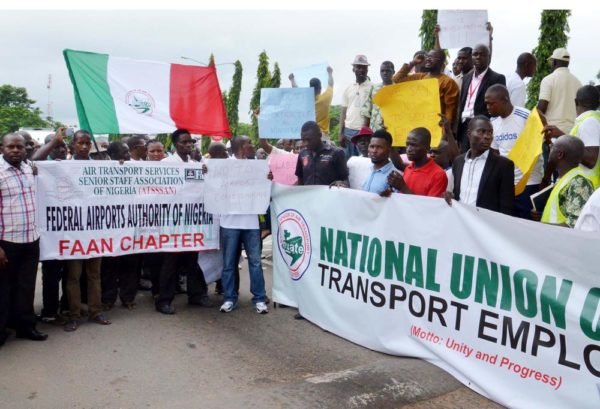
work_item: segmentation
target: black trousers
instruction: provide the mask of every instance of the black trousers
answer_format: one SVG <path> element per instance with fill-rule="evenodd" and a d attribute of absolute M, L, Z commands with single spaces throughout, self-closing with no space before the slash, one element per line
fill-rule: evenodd
<path fill-rule="evenodd" d="M 19 330 L 28 330 L 36 327 L 36 319 L 33 306 L 39 255 L 39 240 L 29 243 L 13 243 L 0 240 L 0 246 L 4 251 L 8 259 L 8 265 L 0 271 L 0 332 L 4 331 L 7 326 Z"/>
<path fill-rule="evenodd" d="M 101 271 L 102 303 L 107 304 L 114 304 L 117 300 L 118 296 L 123 304 L 133 303 L 136 297 L 139 280 L 141 272 L 141 266 L 142 254 L 131 254 L 127 255 L 114 257 L 102 257 Z"/>
<path fill-rule="evenodd" d="M 160 276 L 164 255 L 164 253 L 147 253 L 143 255 L 143 267 L 152 283 L 152 287 L 151 291 L 153 296 L 158 296 L 159 292 L 160 282 Z"/>
<path fill-rule="evenodd" d="M 68 310 L 68 303 L 66 297 L 66 267 L 64 261 L 60 260 L 48 260 L 42 262 L 43 306 L 41 313 L 42 317 L 54 317 L 59 311 L 59 303 L 62 310 Z M 60 291 L 60 287 L 62 287 L 62 297 L 59 298 Z"/>
<path fill-rule="evenodd" d="M 175 296 L 178 279 L 178 271 L 181 269 L 187 273 L 187 289 L 188 299 L 190 299 L 207 294 L 207 285 L 202 271 L 197 261 L 198 252 L 183 252 L 179 253 L 163 253 L 163 259 L 160 272 L 158 297 L 156 299 L 156 306 L 171 304 Z"/>

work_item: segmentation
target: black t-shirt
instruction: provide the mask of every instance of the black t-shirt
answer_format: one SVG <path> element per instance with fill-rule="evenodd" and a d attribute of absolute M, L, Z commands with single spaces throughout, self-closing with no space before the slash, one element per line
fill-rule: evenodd
<path fill-rule="evenodd" d="M 344 151 L 328 144 L 323 144 L 323 147 L 317 152 L 313 152 L 307 149 L 303 149 L 299 154 L 295 173 L 297 177 L 303 179 L 303 185 L 329 185 L 335 181 L 340 180 L 344 181 L 348 179 L 349 172 L 346 163 Z"/>

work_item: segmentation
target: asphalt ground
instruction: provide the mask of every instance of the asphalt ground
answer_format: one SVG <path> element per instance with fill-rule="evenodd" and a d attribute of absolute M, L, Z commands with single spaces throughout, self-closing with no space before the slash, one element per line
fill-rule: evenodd
<path fill-rule="evenodd" d="M 10 339 L 0 350 L 0 409 L 125 408 L 262 408 L 400 408 L 495 409 L 501 407 L 470 390 L 442 370 L 422 360 L 385 355 L 354 344 L 330 333 L 305 320 L 294 320 L 295 308 L 271 308 L 267 315 L 257 315 L 252 307 L 246 265 L 242 269 L 240 308 L 228 314 L 218 312 L 221 299 L 210 286 L 210 296 L 215 308 L 188 307 L 186 295 L 178 295 L 175 302 L 177 313 L 170 317 L 154 311 L 151 294 L 147 291 L 138 293 L 137 308 L 131 311 L 118 306 L 107 314 L 114 323 L 108 327 L 86 322 L 75 333 L 65 333 L 61 327 L 39 324 L 38 329 L 50 335 L 46 342 Z M 265 276 L 270 294 L 272 275 L 269 246 L 265 246 Z M 41 309 L 41 284 L 38 276 L 36 311 Z"/>

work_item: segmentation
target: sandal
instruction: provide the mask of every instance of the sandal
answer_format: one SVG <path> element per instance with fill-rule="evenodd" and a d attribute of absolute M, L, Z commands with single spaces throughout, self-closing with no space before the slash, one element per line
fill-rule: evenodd
<path fill-rule="evenodd" d="M 64 327 L 64 331 L 68 332 L 72 332 L 78 329 L 80 323 L 76 320 L 71 320 L 67 322 Z"/>
<path fill-rule="evenodd" d="M 93 318 L 90 318 L 90 321 L 94 322 L 101 325 L 110 325 L 111 323 L 111 321 L 109 320 L 101 314 L 100 314 Z"/>

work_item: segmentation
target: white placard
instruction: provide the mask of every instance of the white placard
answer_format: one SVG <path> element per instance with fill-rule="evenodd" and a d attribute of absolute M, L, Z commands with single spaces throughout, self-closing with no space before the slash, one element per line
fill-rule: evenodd
<path fill-rule="evenodd" d="M 482 44 L 489 46 L 489 33 L 486 29 L 486 25 L 488 21 L 488 15 L 487 10 L 438 10 L 438 23 L 440 26 L 440 43 L 441 47 L 449 49 L 468 47 L 474 47 L 475 45 Z"/>

